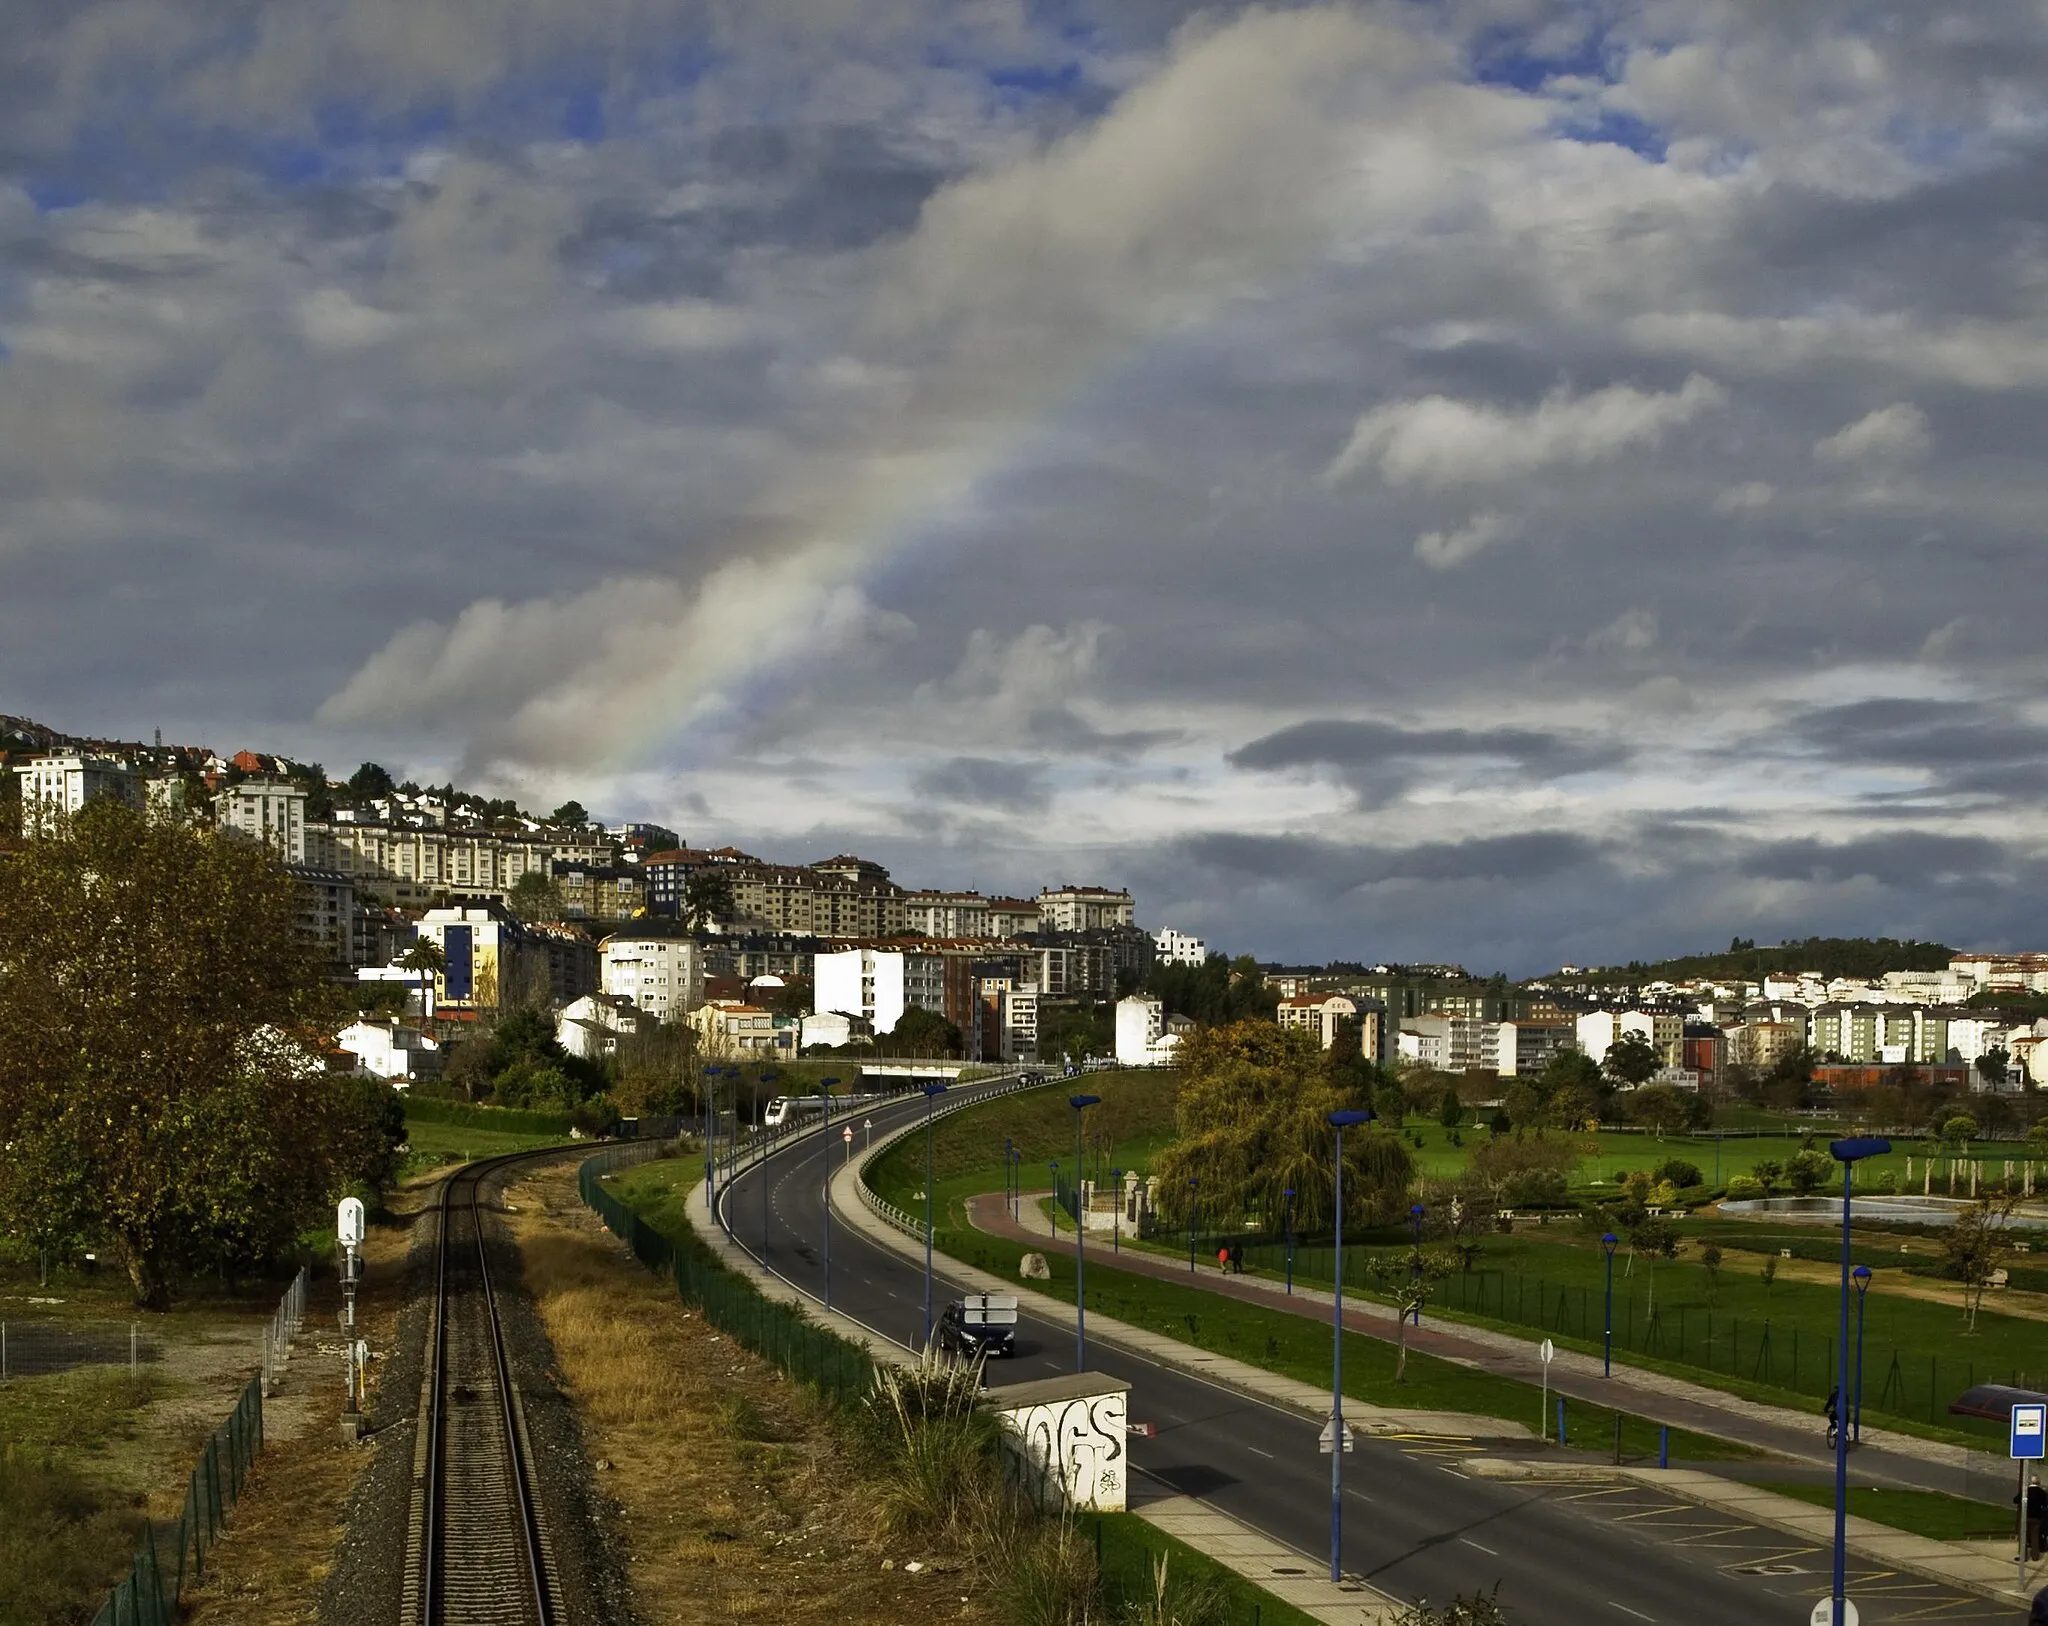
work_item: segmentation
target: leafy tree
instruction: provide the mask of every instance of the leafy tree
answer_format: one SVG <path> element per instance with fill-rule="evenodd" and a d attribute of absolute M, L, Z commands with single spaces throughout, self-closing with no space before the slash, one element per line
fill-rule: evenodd
<path fill-rule="evenodd" d="M 2002 1047 L 1994 1047 L 1981 1054 L 1976 1062 L 1976 1070 L 1989 1088 L 1994 1090 L 2000 1088 L 2008 1078 L 2010 1058 L 2009 1053 Z"/>
<path fill-rule="evenodd" d="M 1754 1164 L 1750 1175 L 1756 1180 L 1766 1196 L 1770 1195 L 1776 1186 L 1785 1176 L 1784 1166 L 1775 1159 L 1763 1159 Z"/>
<path fill-rule="evenodd" d="M 1577 1128 L 1607 1117 L 1613 1093 L 1612 1085 L 1591 1058 L 1575 1048 L 1566 1048 L 1555 1053 L 1546 1064 L 1542 1076 L 1551 1124 L 1569 1128 Z"/>
<path fill-rule="evenodd" d="M 398 789 L 387 770 L 373 762 L 363 762 L 348 781 L 350 792 L 359 799 L 387 798 L 396 794 Z"/>
<path fill-rule="evenodd" d="M 1438 1114 L 1439 1124 L 1448 1129 L 1456 1129 L 1464 1118 L 1464 1107 L 1455 1089 L 1447 1087 L 1441 1098 Z"/>
<path fill-rule="evenodd" d="M 1969 1115 L 1959 1113 L 1948 1118 L 1941 1126 L 1940 1139 L 1947 1145 L 1960 1151 L 1978 1135 L 1979 1127 L 1975 1119 Z"/>
<path fill-rule="evenodd" d="M 1382 1085 L 1372 1092 L 1372 1110 L 1377 1118 L 1389 1128 L 1396 1129 L 1402 1126 L 1408 1105 L 1406 1095 L 1394 1084 Z"/>
<path fill-rule="evenodd" d="M 1278 991 L 1268 987 L 1255 959 L 1243 955 L 1235 962 L 1212 952 L 1201 966 L 1156 961 L 1145 977 L 1145 990 L 1160 998 L 1170 1014 L 1180 1014 L 1205 1025 L 1223 1025 L 1250 1018 L 1273 1019 L 1278 1006 Z"/>
<path fill-rule="evenodd" d="M 1796 1194 L 1805 1195 L 1824 1187 L 1831 1181 L 1834 1170 L 1833 1160 L 1825 1153 L 1816 1148 L 1803 1148 L 1788 1158 L 1785 1169 L 1785 1176 Z"/>
<path fill-rule="evenodd" d="M 1177 1139 L 1158 1159 L 1162 1198 L 1170 1221 L 1185 1221 L 1189 1179 L 1197 1179 L 1202 1210 L 1234 1216 L 1278 1216 L 1284 1204 L 1283 1190 L 1294 1188 L 1297 1225 L 1309 1232 L 1331 1225 L 1334 1214 L 1333 1133 L 1326 1114 L 1362 1105 L 1357 1096 L 1333 1087 L 1319 1048 L 1311 1036 L 1254 1019 L 1219 1027 L 1200 1027 L 1190 1034 L 1176 1055 L 1183 1079 L 1176 1106 Z M 1344 1136 L 1346 1220 L 1387 1218 L 1404 1206 L 1414 1167 L 1408 1151 L 1396 1137 L 1374 1123 L 1351 1130 Z"/>
<path fill-rule="evenodd" d="M 1715 1301 L 1718 1285 L 1718 1274 L 1723 1258 L 1722 1251 L 1717 1244 L 1708 1243 L 1700 1250 L 1699 1261 L 1707 1276 L 1707 1300 L 1710 1307 Z"/>
<path fill-rule="evenodd" d="M 1759 1272 L 1759 1277 L 1767 1292 L 1767 1297 L 1776 1280 L 1780 1260 L 1778 1254 L 1767 1255 Z"/>
<path fill-rule="evenodd" d="M 552 922 L 561 920 L 563 909 L 560 888 L 554 880 L 535 871 L 528 871 L 516 881 L 507 896 L 507 906 L 514 916 L 524 922 Z"/>
<path fill-rule="evenodd" d="M 610 1094 L 620 1112 L 632 1116 L 664 1115 L 701 1107 L 694 1070 L 696 1033 L 683 1023 L 657 1025 L 648 1020 L 636 1031 L 620 1035 L 612 1058 Z"/>
<path fill-rule="evenodd" d="M 1765 1103 L 1786 1110 L 1792 1110 L 1804 1105 L 1811 1087 L 1812 1071 L 1818 1059 L 1807 1045 L 1799 1044 L 1784 1052 L 1770 1068 L 1763 1081 L 1762 1091 Z"/>
<path fill-rule="evenodd" d="M 1458 1270 L 1457 1254 L 1442 1250 L 1426 1250 L 1411 1248 L 1403 1253 L 1378 1253 L 1367 1257 L 1367 1266 L 1377 1286 L 1397 1307 L 1398 1349 L 1395 1382 L 1405 1381 L 1405 1364 L 1408 1346 L 1407 1330 L 1411 1320 L 1419 1326 L 1421 1314 L 1432 1299 L 1436 1282 Z"/>
<path fill-rule="evenodd" d="M 1649 1086 L 1636 1091 L 1628 1100 L 1629 1114 L 1634 1121 L 1651 1130 L 1658 1139 L 1685 1128 L 1691 1118 L 1691 1109 L 1683 1093 L 1669 1086 Z"/>
<path fill-rule="evenodd" d="M 1632 1089 L 1644 1086 L 1662 1067 L 1663 1059 L 1647 1039 L 1637 1032 L 1623 1033 L 1608 1049 L 1602 1064 L 1602 1071 L 1618 1084 Z"/>
<path fill-rule="evenodd" d="M 958 1057 L 963 1053 L 964 1045 L 960 1029 L 941 1015 L 912 1005 L 905 1010 L 894 1028 L 883 1042 L 887 1050 L 893 1054 L 912 1057 Z"/>
<path fill-rule="evenodd" d="M 1471 1171 L 1491 1189 L 1496 1207 L 1518 1207 L 1563 1201 L 1581 1153 L 1568 1137 L 1521 1139 L 1493 1138 L 1474 1148 L 1470 1161 Z"/>
<path fill-rule="evenodd" d="M 1970 1209 L 1958 1215 L 1955 1223 L 1940 1235 L 1944 1274 L 1962 1284 L 1969 1332 L 1973 1333 L 1984 1293 L 2011 1250 L 2008 1222 L 2017 1204 L 2016 1198 L 1984 1196 Z"/>
<path fill-rule="evenodd" d="M 694 871 L 685 878 L 681 913 L 685 929 L 692 931 L 702 931 L 719 922 L 729 921 L 736 912 L 732 878 L 719 865 Z"/>
<path fill-rule="evenodd" d="M 579 801 L 571 799 L 557 807 L 550 816 L 549 822 L 558 826 L 573 827 L 584 826 L 590 822 L 587 812 Z"/>
<path fill-rule="evenodd" d="M 283 1248 L 300 1228 L 317 1220 L 343 1180 L 346 1104 L 317 1059 L 345 1012 L 323 982 L 316 954 L 298 935 L 295 884 L 260 846 L 204 829 L 153 821 L 107 798 L 0 864 L 0 1146 L 0 1226 L 33 1241 L 72 1240 L 107 1246 L 123 1259 L 137 1303 L 158 1310 L 169 1303 L 172 1272 L 181 1266 L 256 1263 Z"/>
<path fill-rule="evenodd" d="M 1687 1160 L 1671 1158 L 1658 1165 L 1653 1172 L 1653 1178 L 1679 1190 L 1703 1184 L 1703 1175 L 1699 1167 Z"/>

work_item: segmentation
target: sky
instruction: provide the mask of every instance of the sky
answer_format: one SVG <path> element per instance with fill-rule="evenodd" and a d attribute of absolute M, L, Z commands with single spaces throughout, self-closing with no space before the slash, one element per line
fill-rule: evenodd
<path fill-rule="evenodd" d="M 2043 947 L 2048 724 L 2040 569 L 2048 395 L 2048 13 L 2038 1 L 1490 0 L 1199 8 L 1157 0 L 505 0 L 14 0 L 0 54 L 0 709 L 72 731 L 277 751 L 636 820 L 794 863 L 853 849 L 919 886 L 1128 885 L 1141 918 L 1269 959 L 1449 960 L 1514 974 L 1811 934 L 1919 935 L 1966 947 Z"/>

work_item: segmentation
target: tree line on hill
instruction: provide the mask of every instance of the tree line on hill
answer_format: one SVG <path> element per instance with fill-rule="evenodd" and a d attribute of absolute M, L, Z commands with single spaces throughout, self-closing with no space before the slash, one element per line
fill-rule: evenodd
<path fill-rule="evenodd" d="M 1579 974 L 1585 981 L 1629 985 L 1658 981 L 1679 982 L 1696 979 L 1761 981 L 1766 975 L 1814 972 L 1827 979 L 1876 980 L 1888 971 L 1941 971 L 1947 967 L 1955 951 L 1946 945 L 1909 939 L 1810 937 L 1761 948 L 1752 940 L 1737 937 L 1726 952 L 1705 953 L 1591 969 Z"/>

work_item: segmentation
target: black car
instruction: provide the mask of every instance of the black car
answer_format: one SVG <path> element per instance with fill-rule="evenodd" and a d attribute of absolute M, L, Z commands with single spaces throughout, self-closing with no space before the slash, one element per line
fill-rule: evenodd
<path fill-rule="evenodd" d="M 1018 1298 L 1008 1294 L 976 1294 L 947 1304 L 940 1319 L 936 1338 L 941 1351 L 968 1356 L 1006 1357 L 1014 1353 L 1014 1336 L 1018 1313 Z"/>

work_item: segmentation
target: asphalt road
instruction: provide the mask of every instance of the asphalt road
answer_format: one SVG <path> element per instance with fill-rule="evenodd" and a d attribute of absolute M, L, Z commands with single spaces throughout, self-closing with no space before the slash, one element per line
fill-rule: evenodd
<path fill-rule="evenodd" d="M 1830 1553 L 1630 1486 L 1506 1484 L 1465 1476 L 1457 1461 L 1470 1447 L 1441 1440 L 1376 1440 L 1361 1436 L 1344 1466 L 1344 1569 L 1396 1597 L 1438 1600 L 1493 1587 L 1520 1626 L 1584 1626 L 1587 1622 L 1726 1623 L 1805 1622 L 1830 1581 Z M 1090 1338 L 1087 1366 L 1131 1383 L 1130 1417 L 1158 1431 L 1130 1441 L 1134 1501 L 1149 1481 L 1158 1491 L 1199 1497 L 1303 1553 L 1303 1570 L 1327 1573 L 1331 1516 L 1329 1460 L 1317 1451 L 1318 1423 Z M 825 1158 L 845 1155 L 836 1130 L 799 1139 L 729 1187 L 719 1205 L 736 1238 L 773 1270 L 813 1297 L 824 1297 Z M 921 1268 L 836 1219 L 831 1226 L 831 1303 L 890 1341 L 914 1347 L 923 1342 L 925 1286 Z M 2025 1611 L 1852 1561 L 1849 1590 L 1865 1621 L 2012 1622 Z M 1074 1325 L 1026 1315 L 1018 1325 L 1017 1354 L 990 1375 L 999 1383 L 1073 1371 Z M 883 1132 L 917 1117 L 921 1103 L 867 1113 Z M 939 1260 L 933 1313 L 951 1293 Z"/>

